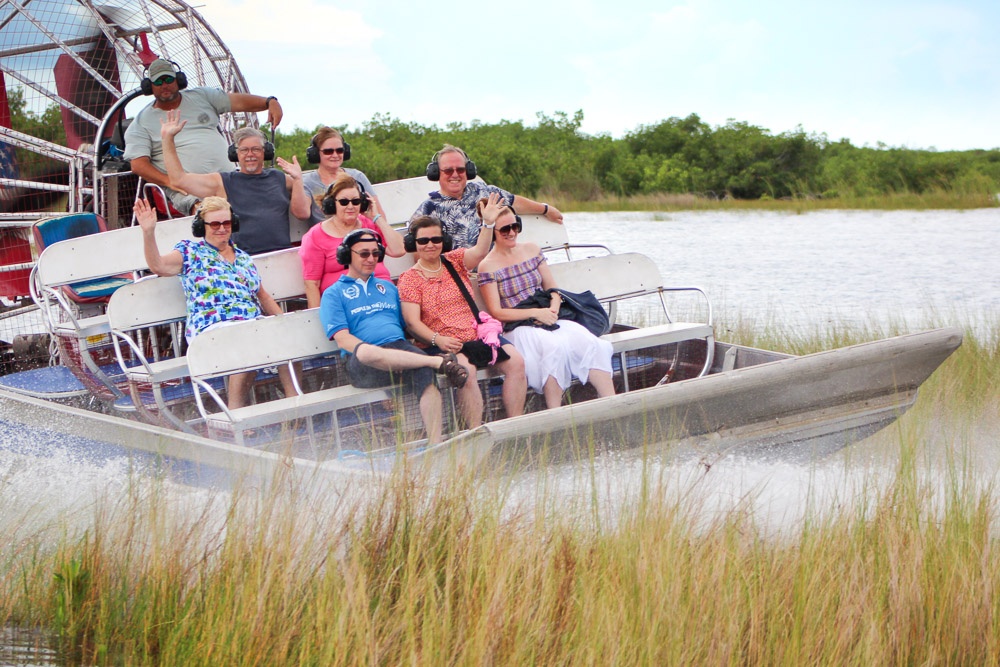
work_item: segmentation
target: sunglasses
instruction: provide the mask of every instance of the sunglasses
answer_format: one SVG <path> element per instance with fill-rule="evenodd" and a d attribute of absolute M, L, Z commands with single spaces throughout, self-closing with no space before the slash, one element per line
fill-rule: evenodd
<path fill-rule="evenodd" d="M 349 199 L 347 198 L 341 198 L 336 200 L 340 205 L 345 207 L 349 205 L 357 206 L 361 205 L 363 200 L 360 198 Z"/>
<path fill-rule="evenodd" d="M 345 147 L 338 147 L 336 148 L 325 148 L 320 150 L 320 153 L 326 156 L 334 155 L 334 153 L 339 154 L 345 154 Z"/>
<path fill-rule="evenodd" d="M 218 231 L 221 227 L 222 228 L 230 229 L 232 225 L 232 220 L 226 220 L 220 221 L 205 222 L 205 225 L 209 227 L 214 231 Z"/>
<path fill-rule="evenodd" d="M 520 233 L 522 230 L 522 223 L 519 221 L 502 227 L 496 228 L 496 232 L 501 235 L 505 236 L 512 232 Z"/>
<path fill-rule="evenodd" d="M 164 75 L 152 82 L 154 85 L 158 86 L 166 84 L 172 84 L 176 80 L 176 76 Z"/>
<path fill-rule="evenodd" d="M 431 237 L 423 237 L 415 239 L 416 244 L 423 246 L 429 243 L 438 244 L 443 244 L 443 236 L 433 236 Z"/>
<path fill-rule="evenodd" d="M 466 174 L 466 167 L 456 167 L 452 168 L 444 168 L 439 171 L 449 177 L 457 172 L 460 176 Z"/>
<path fill-rule="evenodd" d="M 364 250 L 360 251 L 352 250 L 353 253 L 358 255 L 361 259 L 366 260 L 370 259 L 372 256 L 378 258 L 379 252 L 370 250 Z"/>

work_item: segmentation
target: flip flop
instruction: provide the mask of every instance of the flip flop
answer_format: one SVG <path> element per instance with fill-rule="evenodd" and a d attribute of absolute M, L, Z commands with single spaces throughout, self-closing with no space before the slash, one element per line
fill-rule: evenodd
<path fill-rule="evenodd" d="M 450 352 L 440 354 L 444 362 L 440 368 L 440 370 L 454 387 L 461 388 L 465 385 L 468 379 L 468 372 L 466 368 L 460 364 L 455 354 Z"/>

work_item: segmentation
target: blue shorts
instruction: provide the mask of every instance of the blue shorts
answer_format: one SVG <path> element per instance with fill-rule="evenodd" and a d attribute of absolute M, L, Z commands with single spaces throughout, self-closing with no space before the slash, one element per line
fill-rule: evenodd
<path fill-rule="evenodd" d="M 378 369 L 365 365 L 358 360 L 356 354 L 349 354 L 347 361 L 347 371 L 352 385 L 361 388 L 370 388 L 381 387 L 401 383 L 405 387 L 412 390 L 418 397 L 422 395 L 425 389 L 435 381 L 435 370 L 426 367 L 410 369 L 395 373 Z M 405 340 L 399 340 L 384 344 L 379 347 L 425 354 L 423 350 Z"/>

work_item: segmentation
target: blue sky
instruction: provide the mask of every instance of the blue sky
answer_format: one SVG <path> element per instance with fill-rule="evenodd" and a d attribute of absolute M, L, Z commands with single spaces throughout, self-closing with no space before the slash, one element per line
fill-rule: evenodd
<path fill-rule="evenodd" d="M 416 3 L 393 0 L 343 2 L 326 0 L 213 0 L 199 9 L 235 54 L 254 93 L 279 96 L 285 110 L 287 129 L 325 124 L 356 127 L 380 113 L 423 125 L 508 119 L 534 124 L 538 113 L 584 111 L 583 132 L 616 136 L 670 117 L 695 113 L 713 127 L 735 118 L 778 133 L 797 128 L 858 144 L 947 149 L 1000 147 L 997 112 L 1000 108 L 1000 1 L 911 2 L 846 0 L 840 3 L 722 0 L 541 3 L 524 0 L 471 3 Z"/>

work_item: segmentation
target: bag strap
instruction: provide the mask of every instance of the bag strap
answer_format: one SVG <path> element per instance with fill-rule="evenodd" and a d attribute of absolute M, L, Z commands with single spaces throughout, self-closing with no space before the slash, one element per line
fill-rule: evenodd
<path fill-rule="evenodd" d="M 441 254 L 441 260 L 448 272 L 456 283 L 470 308 L 477 324 L 482 324 L 479 315 L 479 309 L 464 283 L 459 276 L 453 265 Z"/>

